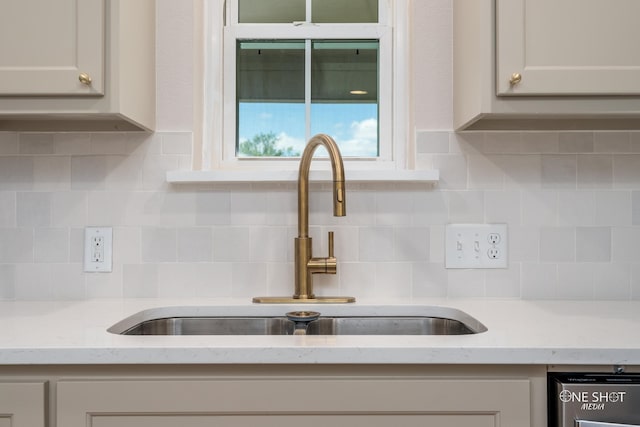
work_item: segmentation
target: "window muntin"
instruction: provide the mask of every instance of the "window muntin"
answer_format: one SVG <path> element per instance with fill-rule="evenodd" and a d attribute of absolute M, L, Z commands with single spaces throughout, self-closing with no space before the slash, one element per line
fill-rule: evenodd
<path fill-rule="evenodd" d="M 379 42 L 375 40 L 316 40 L 312 41 L 286 40 L 238 40 L 236 58 L 237 137 L 236 156 L 241 157 L 295 157 L 300 155 L 307 140 L 315 133 L 328 133 L 335 139 L 345 157 L 375 157 L 379 156 L 378 119 L 378 58 Z M 306 58 L 311 58 L 308 67 Z"/>

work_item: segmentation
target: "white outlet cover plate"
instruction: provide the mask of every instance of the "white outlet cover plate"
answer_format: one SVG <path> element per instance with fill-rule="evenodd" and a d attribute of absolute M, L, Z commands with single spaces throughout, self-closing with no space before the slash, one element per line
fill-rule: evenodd
<path fill-rule="evenodd" d="M 445 238 L 445 269 L 479 269 L 508 268 L 508 243 L 507 224 L 447 224 Z"/>
<path fill-rule="evenodd" d="M 112 249 L 113 233 L 111 227 L 86 227 L 84 237 L 84 272 L 112 272 Z M 93 238 L 97 236 L 102 236 L 104 239 L 104 258 L 102 262 L 96 262 L 93 260 L 92 253 L 93 249 L 92 246 Z"/>

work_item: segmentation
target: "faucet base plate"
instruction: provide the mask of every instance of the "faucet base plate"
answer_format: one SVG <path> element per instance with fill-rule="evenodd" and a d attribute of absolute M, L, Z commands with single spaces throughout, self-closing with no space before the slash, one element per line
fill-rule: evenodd
<path fill-rule="evenodd" d="M 331 303 L 335 304 L 346 303 L 355 303 L 355 297 L 341 296 L 323 296 L 312 298 L 300 298 L 286 297 L 254 297 L 252 301 L 255 303 L 286 304 L 297 304 L 301 303 L 306 304 L 324 304 Z"/>

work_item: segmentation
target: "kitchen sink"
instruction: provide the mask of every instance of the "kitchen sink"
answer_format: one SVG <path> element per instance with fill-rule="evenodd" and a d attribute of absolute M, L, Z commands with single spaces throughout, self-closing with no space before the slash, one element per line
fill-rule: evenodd
<path fill-rule="evenodd" d="M 115 334 L 128 335 L 463 335 L 480 333 L 487 330 L 484 325 L 466 313 L 451 309 L 456 318 L 439 316 L 422 315 L 392 316 L 387 315 L 371 316 L 325 316 L 317 313 L 313 320 L 302 321 L 298 318 L 289 318 L 285 316 L 172 316 L 144 319 L 136 322 L 126 319 L 112 326 L 108 331 Z"/>

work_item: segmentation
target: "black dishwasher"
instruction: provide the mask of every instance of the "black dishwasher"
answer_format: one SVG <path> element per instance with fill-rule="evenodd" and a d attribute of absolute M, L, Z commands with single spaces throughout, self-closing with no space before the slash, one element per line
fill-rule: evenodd
<path fill-rule="evenodd" d="M 548 393 L 549 427 L 635 427 L 640 426 L 640 374 L 567 373 L 550 373 L 548 379 Z"/>

